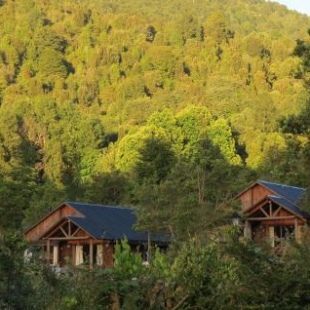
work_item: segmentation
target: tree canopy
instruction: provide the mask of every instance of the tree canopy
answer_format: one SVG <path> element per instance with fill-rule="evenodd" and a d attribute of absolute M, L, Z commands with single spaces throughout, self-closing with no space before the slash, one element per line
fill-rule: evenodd
<path fill-rule="evenodd" d="M 141 214 L 157 214 L 159 224 L 185 235 L 187 230 L 197 233 L 205 224 L 190 227 L 190 220 L 199 219 L 201 214 L 212 214 L 233 197 L 242 186 L 260 175 L 278 181 L 292 182 L 296 185 L 307 186 L 306 177 L 296 178 L 293 172 L 300 163 L 293 160 L 291 166 L 285 163 L 293 145 L 303 159 L 307 151 L 306 124 L 302 121 L 308 96 L 309 18 L 286 9 L 278 4 L 261 0 L 209 1 L 153 1 L 147 4 L 143 1 L 88 1 L 78 2 L 70 0 L 64 2 L 31 0 L 27 1 L 2 1 L 0 9 L 0 192 L 3 197 L 14 196 L 14 200 L 0 203 L 1 210 L 8 211 L 1 228 L 28 226 L 44 213 L 64 199 L 120 204 L 141 209 Z M 301 126 L 294 125 L 296 135 L 289 140 L 280 120 L 286 120 L 287 126 L 297 121 Z M 12 213 L 15 220 L 8 221 Z M 147 224 L 141 215 L 141 223 Z"/>

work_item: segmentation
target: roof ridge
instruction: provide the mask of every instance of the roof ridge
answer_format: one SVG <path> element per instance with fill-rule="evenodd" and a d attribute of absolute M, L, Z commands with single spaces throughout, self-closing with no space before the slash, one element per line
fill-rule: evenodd
<path fill-rule="evenodd" d="M 293 213 L 301 218 L 303 217 L 302 211 L 299 206 L 298 206 L 284 197 L 280 196 L 269 195 L 268 197 L 273 201 L 281 205 L 282 207 L 283 208 L 289 211 L 289 212 L 293 212 Z M 281 201 L 279 202 L 277 202 L 277 199 Z M 284 204 L 289 203 L 286 205 Z M 274 198 L 275 200 L 275 201 L 273 200 Z M 283 203 L 280 202 L 283 201 Z"/>
<path fill-rule="evenodd" d="M 267 183 L 276 185 L 285 187 L 289 187 L 293 188 L 302 189 L 306 191 L 306 189 L 302 187 L 289 185 L 281 183 L 272 182 L 263 180 L 258 180 L 257 183 Z"/>
<path fill-rule="evenodd" d="M 266 195 L 266 197 L 270 197 L 283 198 L 289 201 L 286 197 L 279 195 Z"/>
<path fill-rule="evenodd" d="M 84 217 L 72 216 L 68 216 L 66 217 L 70 219 L 74 222 L 75 219 L 81 219 L 89 221 L 93 224 L 92 225 L 96 226 L 98 229 L 98 230 L 102 231 L 102 235 L 101 236 L 105 235 L 103 234 L 109 235 L 112 239 L 115 238 L 114 236 L 105 229 L 102 230 L 102 229 L 98 224 L 97 222 L 90 218 Z M 75 223 L 76 225 L 81 226 L 81 225 L 76 222 Z M 88 230 L 87 232 L 90 234 L 91 234 Z M 86 230 L 83 228 L 82 228 L 82 229 Z M 94 235 L 93 237 L 95 237 Z"/>
<path fill-rule="evenodd" d="M 102 207 L 107 208 L 115 209 L 119 209 L 134 210 L 132 209 L 127 207 L 121 206 L 116 206 L 106 205 L 93 203 L 77 202 L 71 201 L 67 201 L 64 203 L 75 205 L 73 204 L 88 206 Z"/>

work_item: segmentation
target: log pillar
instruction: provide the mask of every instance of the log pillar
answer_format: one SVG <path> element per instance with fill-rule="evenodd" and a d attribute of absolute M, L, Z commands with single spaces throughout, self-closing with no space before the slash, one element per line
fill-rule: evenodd
<path fill-rule="evenodd" d="M 89 267 L 92 268 L 93 266 L 93 241 L 94 240 L 90 239 L 89 244 Z"/>
<path fill-rule="evenodd" d="M 101 261 L 101 263 L 102 261 L 101 266 L 104 266 L 104 254 L 105 248 L 104 247 L 104 243 L 102 240 L 101 246 L 102 246 Z"/>
<path fill-rule="evenodd" d="M 271 246 L 271 247 L 275 247 L 275 231 L 274 226 L 269 226 L 269 238 Z"/>
<path fill-rule="evenodd" d="M 299 219 L 295 218 L 295 224 L 294 222 L 295 230 L 295 238 L 296 242 L 300 242 L 300 236 L 301 238 L 298 224 L 298 220 Z"/>
<path fill-rule="evenodd" d="M 97 244 L 96 249 L 97 250 L 96 253 L 96 257 L 95 262 L 96 260 L 96 265 L 101 266 L 103 266 L 103 241 L 101 241 L 100 244 Z"/>
<path fill-rule="evenodd" d="M 53 264 L 51 265 L 55 266 L 58 266 L 59 262 L 59 244 L 54 244 L 53 247 Z"/>
<path fill-rule="evenodd" d="M 47 250 L 46 248 L 47 252 L 46 250 L 46 256 L 48 264 L 50 264 L 50 255 L 51 257 L 50 248 L 50 240 L 48 239 L 46 244 Z"/>
<path fill-rule="evenodd" d="M 76 264 L 76 245 L 71 245 L 71 255 L 72 265 L 75 266 Z"/>
<path fill-rule="evenodd" d="M 252 235 L 252 232 L 251 225 L 250 221 L 246 220 L 245 219 L 244 232 L 244 237 L 248 239 L 251 239 Z"/>

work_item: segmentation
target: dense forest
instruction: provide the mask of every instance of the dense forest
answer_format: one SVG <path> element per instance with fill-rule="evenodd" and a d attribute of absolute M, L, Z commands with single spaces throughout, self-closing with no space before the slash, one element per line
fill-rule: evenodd
<path fill-rule="evenodd" d="M 0 0 L 0 228 L 2 249 L 11 249 L 22 243 L 11 231 L 21 231 L 64 201 L 70 200 L 132 207 L 137 209 L 139 219 L 138 228 L 153 230 L 166 230 L 172 233 L 181 251 L 175 263 L 180 267 L 188 259 L 207 258 L 206 267 L 222 274 L 231 269 L 229 284 L 234 286 L 250 284 L 250 278 L 237 278 L 241 269 L 252 267 L 248 265 L 233 266 L 243 249 L 248 254 L 245 263 L 249 265 L 256 252 L 248 245 L 233 246 L 227 250 L 227 265 L 215 265 L 223 250 L 213 245 L 198 250 L 198 256 L 191 257 L 180 244 L 195 236 L 203 238 L 207 230 L 225 221 L 235 207 L 232 198 L 249 183 L 259 178 L 310 188 L 310 106 L 309 102 L 310 72 L 310 17 L 287 10 L 284 6 L 262 0 L 171 0 L 167 1 L 119 0 Z M 223 301 L 220 294 L 211 299 L 200 300 L 201 304 L 220 308 L 234 301 L 235 295 Z M 45 279 L 41 294 L 49 294 L 55 279 L 44 270 L 36 270 Z M 190 296 L 203 288 L 186 284 L 186 274 L 178 273 L 175 280 L 194 290 L 184 296 Z M 76 307 L 68 292 L 63 309 L 89 309 Z M 288 265 L 279 261 L 275 266 L 279 278 Z M 268 270 L 271 258 L 266 254 L 265 265 L 258 265 L 258 270 Z M 174 296 L 178 301 L 170 308 L 178 310 L 184 303 L 181 297 Z M 22 262 L 7 262 L 15 265 L 9 269 L 20 272 Z M 165 279 L 164 271 L 155 268 L 156 277 Z M 200 270 L 187 270 L 198 278 Z M 28 274 L 20 273 L 26 286 Z M 158 301 L 153 309 L 165 309 Z M 61 294 L 61 288 L 54 288 L 54 293 Z M 229 289 L 223 284 L 221 295 Z M 11 288 L 0 287 L 9 294 Z M 198 279 L 212 285 L 208 279 Z M 241 308 L 236 303 L 231 309 Z M 8 258 L 3 250 L 2 259 Z M 169 258 L 157 258 L 160 262 Z M 250 296 L 244 296 L 245 304 Z"/>
<path fill-rule="evenodd" d="M 289 134 L 284 131 L 284 119 L 291 115 L 296 115 L 305 108 L 308 96 L 306 81 L 308 73 L 302 48 L 306 48 L 310 21 L 307 16 L 288 11 L 284 6 L 263 1 L 153 1 L 149 3 L 142 1 L 6 1 L 0 3 L 0 178 L 1 216 L 0 225 L 3 229 L 26 227 L 63 201 L 70 200 L 141 207 L 141 225 L 150 225 L 148 218 L 158 219 L 158 223 L 177 234 L 197 233 L 205 228 L 190 224 L 203 215 L 208 218 L 216 210 L 222 209 L 241 188 L 258 177 L 306 187 L 308 176 L 302 160 L 307 139 L 302 133 Z M 297 39 L 300 49 L 298 56 Z"/>

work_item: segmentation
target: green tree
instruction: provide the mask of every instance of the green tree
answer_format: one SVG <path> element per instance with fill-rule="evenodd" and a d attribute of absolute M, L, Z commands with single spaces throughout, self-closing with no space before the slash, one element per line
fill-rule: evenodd
<path fill-rule="evenodd" d="M 56 50 L 49 48 L 45 48 L 42 52 L 39 57 L 38 71 L 39 71 L 40 76 L 42 76 L 45 81 L 55 81 L 55 79 L 60 78 L 64 78 L 67 76 L 68 72 L 63 56 L 58 52 Z"/>
<path fill-rule="evenodd" d="M 223 119 L 219 119 L 213 123 L 208 131 L 208 136 L 214 144 L 216 146 L 218 146 L 221 151 L 222 154 L 227 161 L 231 164 L 232 164 L 236 165 L 241 164 L 241 160 L 240 156 L 236 153 L 236 148 L 235 141 L 232 135 L 232 131 L 230 127 L 227 122 Z"/>
<path fill-rule="evenodd" d="M 297 40 L 294 52 L 295 55 L 301 58 L 303 64 L 302 69 L 305 74 L 303 76 L 303 80 L 308 93 L 308 96 L 300 112 L 297 114 L 284 117 L 280 120 L 280 127 L 282 128 L 282 132 L 286 134 L 291 134 L 295 135 L 295 139 L 298 141 L 302 136 L 305 140 L 301 154 L 301 165 L 302 169 L 306 174 L 308 176 L 310 172 L 309 162 L 310 148 L 310 122 L 309 118 L 310 114 L 309 86 L 307 74 L 309 70 L 310 45 L 306 42 L 301 40 Z M 309 187 L 308 180 L 305 185 Z"/>
<path fill-rule="evenodd" d="M 184 42 L 193 39 L 197 41 L 203 41 L 204 37 L 203 27 L 199 25 L 198 20 L 197 18 L 192 15 L 185 15 L 187 16 L 183 16 L 183 20 L 179 23 L 182 25 L 182 34 Z"/>
<path fill-rule="evenodd" d="M 140 160 L 139 156 L 139 152 L 144 146 L 146 142 L 151 138 L 160 140 L 164 141 L 168 139 L 165 131 L 161 129 L 154 126 L 143 126 L 136 132 L 130 135 L 130 134 L 126 135 L 123 139 L 120 140 L 119 145 L 116 156 L 116 168 L 123 172 L 132 172 L 134 168 Z"/>
<path fill-rule="evenodd" d="M 158 184 L 165 179 L 169 172 L 175 161 L 175 157 L 171 149 L 171 146 L 161 140 L 151 137 L 145 141 L 144 147 L 139 150 L 139 160 L 135 168 L 137 175 L 138 180 L 141 182 L 148 182 Z"/>
<path fill-rule="evenodd" d="M 21 237 L 17 233 L 7 232 L 6 234 L 0 233 L 0 275 L 2 280 L 0 286 L 0 307 L 4 309 L 21 309 L 24 307 L 30 307 L 31 296 L 34 292 L 27 276 L 24 268 L 23 253 L 26 248 L 26 244 Z"/>
<path fill-rule="evenodd" d="M 234 32 L 228 29 L 227 25 L 226 24 L 225 16 L 221 13 L 217 11 L 218 12 L 215 12 L 211 13 L 207 20 L 205 28 L 205 34 L 206 38 L 210 38 L 215 41 L 215 43 L 219 45 L 222 43 L 228 43 L 230 39 L 234 38 Z"/>
<path fill-rule="evenodd" d="M 94 202 L 109 205 L 121 205 L 125 200 L 127 192 L 128 182 L 126 178 L 123 174 L 116 171 L 109 173 L 104 173 L 93 176 L 85 185 L 85 192 L 82 198 L 86 201 Z"/>

